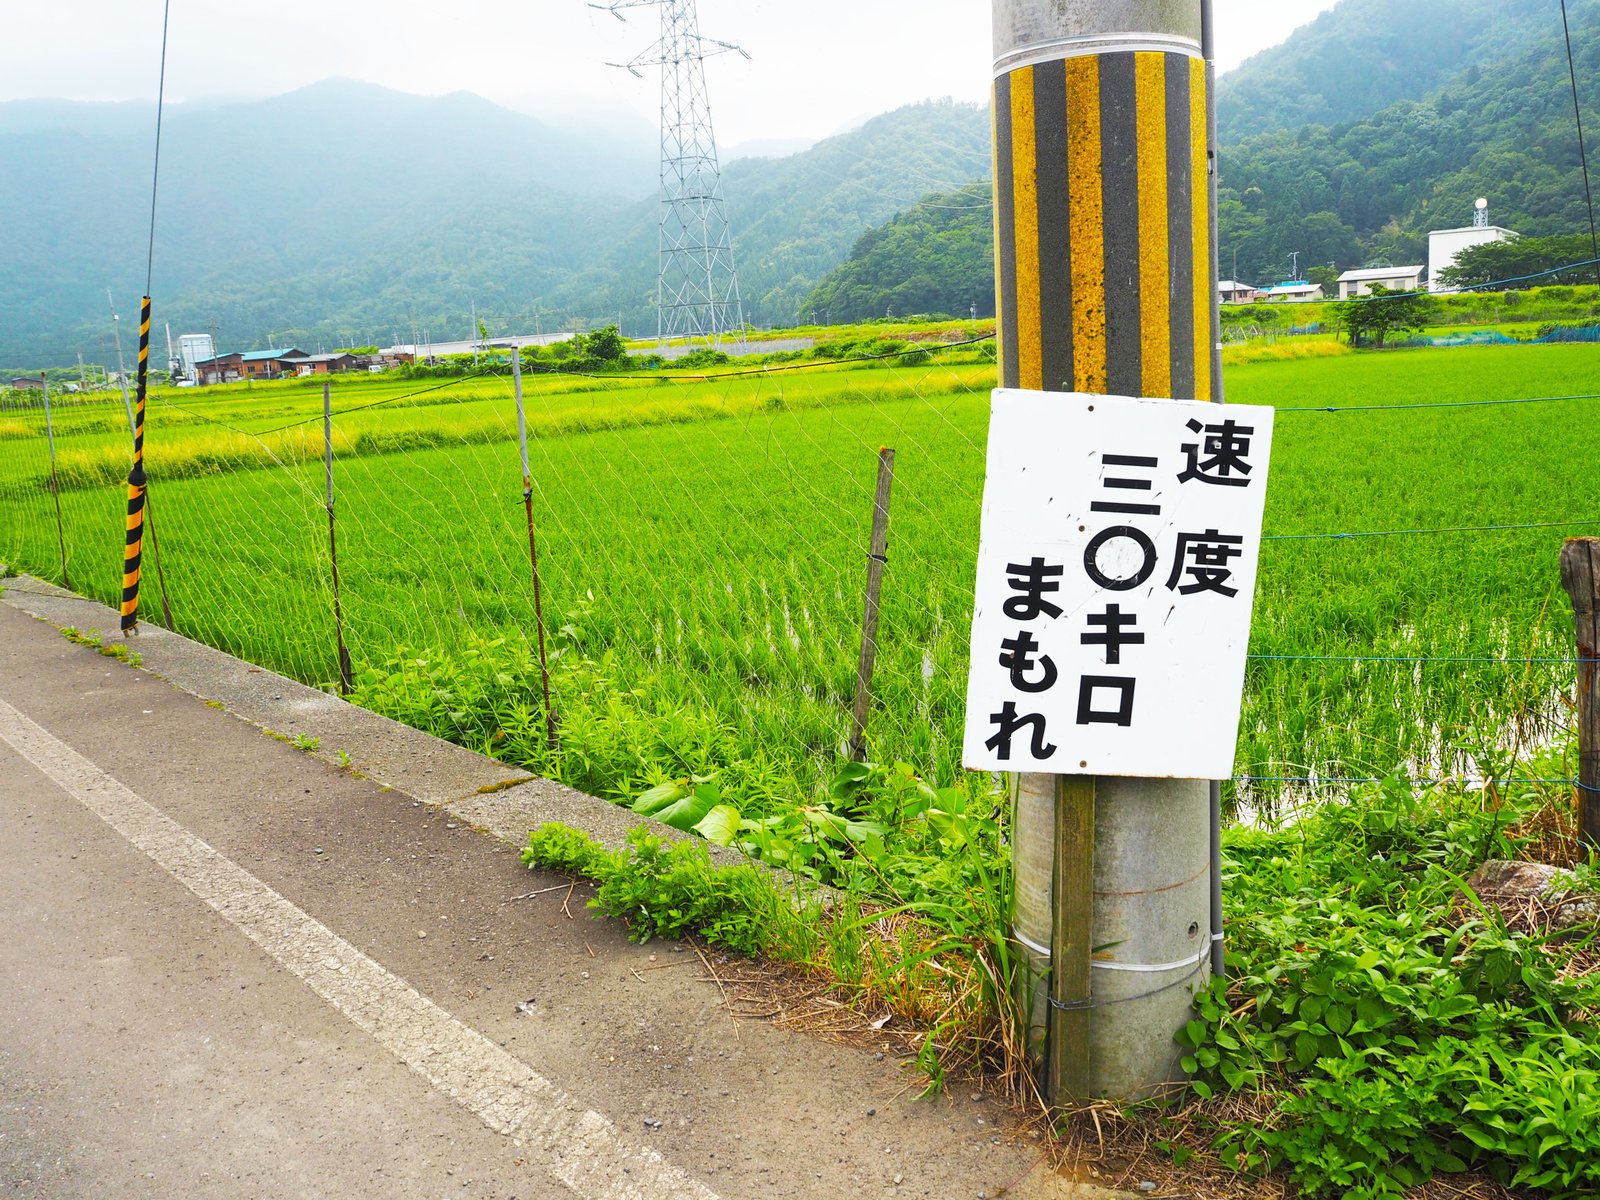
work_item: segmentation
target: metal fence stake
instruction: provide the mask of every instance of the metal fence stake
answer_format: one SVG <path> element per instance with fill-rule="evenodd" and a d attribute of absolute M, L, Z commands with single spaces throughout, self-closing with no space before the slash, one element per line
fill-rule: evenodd
<path fill-rule="evenodd" d="M 333 611 L 338 659 L 341 697 L 348 695 L 353 687 L 351 659 L 343 636 L 342 615 L 335 523 L 331 413 L 331 381 L 324 381 L 324 450 L 326 485 L 326 508 L 328 520 Z"/>
<path fill-rule="evenodd" d="M 523 489 L 535 610 L 547 744 L 551 752 L 558 748 L 557 718 L 550 697 L 549 675 L 542 605 L 542 593 L 533 505 L 533 495 L 523 392 L 520 348 L 513 346 L 512 353 L 514 388 L 523 480 Z"/>
<path fill-rule="evenodd" d="M 854 761 L 864 762 L 866 758 L 866 730 L 871 701 L 871 691 L 875 665 L 882 581 L 887 562 L 887 547 L 890 501 L 893 482 L 895 450 L 881 446 L 879 455 L 862 637 L 854 699 L 850 756 Z"/>
<path fill-rule="evenodd" d="M 52 413 L 50 404 L 48 382 L 45 376 L 41 375 L 41 380 L 50 465 L 49 489 L 54 502 L 63 585 L 66 589 L 71 590 L 71 584 L 68 572 L 64 533 L 64 524 L 60 499 L 59 481 L 57 472 Z"/>
<path fill-rule="evenodd" d="M 1092 1096 L 1094 1076 L 1091 1034 L 1092 1002 L 1091 958 L 1094 899 L 1094 844 L 1096 781 L 1092 776 L 1056 776 L 1056 819 L 1053 876 L 1054 917 L 1051 950 L 1052 961 L 1047 1061 L 1047 1093 L 1053 1104 L 1088 1101 Z"/>

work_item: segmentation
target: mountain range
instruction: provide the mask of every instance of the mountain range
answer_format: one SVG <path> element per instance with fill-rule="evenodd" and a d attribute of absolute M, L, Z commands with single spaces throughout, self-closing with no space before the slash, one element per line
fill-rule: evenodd
<path fill-rule="evenodd" d="M 352 81 L 332 80 L 263 102 L 170 108 L 164 117 L 154 245 L 149 240 L 153 106 L 36 101 L 0 103 L 0 211 L 8 218 L 0 250 L 0 276 L 15 284 L 0 290 L 0 369 L 71 364 L 79 351 L 102 364 L 111 358 L 108 287 L 123 317 L 135 312 L 149 265 L 159 331 L 214 332 L 219 346 L 242 349 L 463 339 L 472 336 L 472 312 L 495 333 L 621 322 L 628 332 L 653 333 L 658 172 L 654 136 L 544 123 L 466 93 L 426 99 Z M 757 323 L 792 320 L 797 305 L 863 230 L 914 204 L 924 191 L 957 187 L 988 172 L 989 117 L 977 106 L 943 102 L 908 107 L 784 157 L 737 157 L 723 171 L 747 317 Z"/>
<path fill-rule="evenodd" d="M 425 98 L 333 79 L 265 102 L 171 106 L 165 113 L 154 244 L 150 240 L 152 105 L 0 102 L 0 370 L 112 361 L 107 288 L 130 329 L 149 263 L 159 330 L 212 331 L 227 350 L 470 337 L 473 311 L 495 334 L 619 322 L 628 334 L 654 333 L 656 140 L 643 124 L 541 120 L 464 93 Z M 1344 0 L 1286 41 L 1222 77 L 1218 92 L 1222 273 L 1261 283 L 1289 274 L 1291 265 L 1420 261 L 1427 229 L 1470 223 L 1474 197 L 1489 197 L 1491 220 L 1536 235 L 1588 229 L 1559 7 L 1551 0 Z M 990 177 L 990 117 L 985 107 L 941 101 L 906 107 L 794 153 L 726 157 L 723 172 L 745 313 L 758 326 L 808 319 L 855 250 L 872 258 L 848 283 L 864 311 L 831 311 L 834 321 L 868 314 L 890 292 L 919 307 L 965 312 L 992 273 L 992 251 L 981 231 L 982 183 Z M 1600 0 L 1567 0 L 1581 90 L 1600 77 Z M 1592 95 L 1581 98 L 1596 130 Z"/>

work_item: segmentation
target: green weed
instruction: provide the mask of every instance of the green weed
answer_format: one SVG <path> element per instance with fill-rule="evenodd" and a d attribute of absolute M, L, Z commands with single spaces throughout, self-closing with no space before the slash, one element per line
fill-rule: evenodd
<path fill-rule="evenodd" d="M 1233 831 L 1226 840 L 1231 977 L 1196 998 L 1196 1016 L 1180 1036 L 1195 1091 L 1203 1098 L 1255 1096 L 1275 1114 L 1266 1120 L 1214 1125 L 1213 1150 L 1226 1165 L 1256 1173 L 1281 1167 L 1306 1196 L 1396 1197 L 1438 1174 L 1480 1169 L 1507 1186 L 1531 1186 L 1558 1197 L 1590 1196 L 1600 1182 L 1589 1100 L 1580 1098 L 1600 1059 L 1600 1032 L 1591 1022 L 1600 1000 L 1600 981 L 1571 971 L 1572 946 L 1509 929 L 1498 915 L 1462 893 L 1462 877 L 1485 857 L 1516 857 L 1515 823 L 1480 794 L 1438 789 L 1419 793 L 1397 781 L 1321 808 L 1291 830 L 1270 834 Z M 1539 810 L 1550 798 L 1525 789 L 1505 799 L 1514 816 Z"/>

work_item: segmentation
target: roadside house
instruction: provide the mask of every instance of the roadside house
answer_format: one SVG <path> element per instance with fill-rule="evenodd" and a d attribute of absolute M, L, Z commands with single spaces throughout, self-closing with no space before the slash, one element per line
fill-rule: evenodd
<path fill-rule="evenodd" d="M 241 377 L 247 381 L 258 379 L 273 379 L 297 372 L 296 362 L 310 357 L 306 352 L 295 349 L 283 350 L 273 349 L 264 351 L 250 352 L 239 355 Z"/>
<path fill-rule="evenodd" d="M 281 359 L 280 364 L 285 374 L 292 372 L 300 377 L 318 374 L 343 373 L 356 369 L 359 364 L 357 357 L 348 353 L 308 355 L 297 359 Z"/>
<path fill-rule="evenodd" d="M 240 353 L 233 353 L 206 359 L 198 360 L 193 365 L 193 377 L 199 384 L 207 386 L 238 381 L 243 377 Z"/>
<path fill-rule="evenodd" d="M 1270 303 L 1306 303 L 1323 299 L 1323 293 L 1320 285 L 1301 280 L 1280 282 L 1264 289 L 1257 295 L 1256 299 Z"/>
<path fill-rule="evenodd" d="M 1343 300 L 1372 294 L 1374 288 L 1380 286 L 1392 292 L 1414 292 L 1422 290 L 1423 265 L 1359 269 L 1344 272 L 1338 279 L 1339 298 Z"/>

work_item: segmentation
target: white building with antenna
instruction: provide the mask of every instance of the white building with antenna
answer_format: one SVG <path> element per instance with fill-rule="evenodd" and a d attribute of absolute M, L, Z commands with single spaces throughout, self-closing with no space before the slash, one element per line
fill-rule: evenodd
<path fill-rule="evenodd" d="M 1515 240 L 1522 236 L 1514 231 L 1490 224 L 1488 218 L 1488 200 L 1480 197 L 1475 204 L 1474 220 L 1471 226 L 1429 232 L 1428 248 L 1428 286 L 1430 291 L 1441 292 L 1453 290 L 1439 284 L 1440 273 L 1453 264 L 1457 256 L 1467 248 L 1488 243 Z"/>

